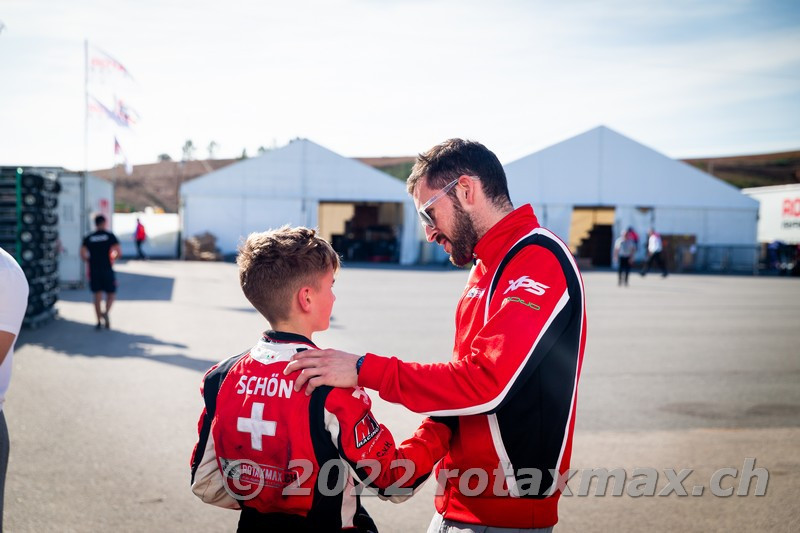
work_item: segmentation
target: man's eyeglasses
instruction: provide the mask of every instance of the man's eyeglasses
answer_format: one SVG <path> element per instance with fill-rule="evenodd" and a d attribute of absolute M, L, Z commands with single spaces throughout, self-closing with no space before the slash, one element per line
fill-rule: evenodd
<path fill-rule="evenodd" d="M 418 209 L 418 214 L 422 224 L 430 228 L 434 228 L 435 224 L 430 216 L 427 212 L 427 209 L 433 204 L 444 196 L 458 183 L 459 177 L 449 183 L 437 193 L 433 196 Z"/>

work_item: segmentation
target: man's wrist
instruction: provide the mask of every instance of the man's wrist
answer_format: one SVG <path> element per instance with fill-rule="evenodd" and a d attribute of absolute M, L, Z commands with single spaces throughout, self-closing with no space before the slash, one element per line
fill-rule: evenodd
<path fill-rule="evenodd" d="M 363 356 L 359 357 L 356 363 L 356 371 L 357 375 L 359 374 L 365 358 L 365 355 L 361 355 Z"/>

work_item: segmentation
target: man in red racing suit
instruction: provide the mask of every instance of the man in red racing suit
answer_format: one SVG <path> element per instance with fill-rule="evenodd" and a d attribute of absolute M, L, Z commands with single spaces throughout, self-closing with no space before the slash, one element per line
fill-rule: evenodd
<path fill-rule="evenodd" d="M 457 308 L 455 341 L 451 363 L 420 364 L 368 353 L 363 355 L 327 350 L 298 354 L 287 370 L 300 387 L 308 381 L 307 393 L 321 384 L 343 386 L 355 383 L 379 391 L 381 397 L 427 415 L 459 417 L 449 452 L 437 469 L 437 480 L 445 486 L 435 501 L 437 512 L 429 532 L 449 525 L 472 532 L 475 525 L 509 528 L 549 529 L 558 521 L 557 504 L 570 466 L 578 384 L 586 337 L 585 303 L 582 277 L 567 246 L 538 222 L 530 205 L 512 209 L 502 167 L 491 152 L 480 144 L 455 139 L 445 142 L 419 157 L 409 180 L 409 191 L 413 194 L 429 240 L 443 245 L 457 266 L 475 261 Z M 291 373 L 304 368 L 301 375 Z"/>

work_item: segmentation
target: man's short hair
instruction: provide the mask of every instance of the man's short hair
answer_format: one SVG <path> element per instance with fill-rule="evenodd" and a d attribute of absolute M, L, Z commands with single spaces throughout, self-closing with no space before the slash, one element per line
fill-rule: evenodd
<path fill-rule="evenodd" d="M 99 226 L 106 223 L 107 219 L 104 215 L 96 215 L 94 219 L 95 226 Z"/>
<path fill-rule="evenodd" d="M 436 189 L 441 188 L 462 175 L 474 176 L 479 179 L 483 190 L 489 200 L 498 207 L 503 207 L 511 204 L 505 172 L 496 155 L 480 143 L 456 138 L 447 140 L 435 146 L 423 154 L 419 154 L 407 182 L 407 191 L 412 195 L 420 180 L 425 180 L 428 187 Z M 452 189 L 448 194 L 455 197 L 456 191 Z"/>
<path fill-rule="evenodd" d="M 340 265 L 340 259 L 329 243 L 317 235 L 315 230 L 304 227 L 291 227 L 287 225 L 280 228 L 259 233 L 251 233 L 240 247 L 237 259 L 241 289 L 252 305 L 272 324 L 289 318 L 292 298 L 297 290 L 306 285 L 318 286 L 321 277 L 330 270 L 337 271 Z"/>

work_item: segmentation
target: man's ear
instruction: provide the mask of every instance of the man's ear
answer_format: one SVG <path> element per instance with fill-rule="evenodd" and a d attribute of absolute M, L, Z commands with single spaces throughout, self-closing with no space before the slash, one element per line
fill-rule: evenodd
<path fill-rule="evenodd" d="M 456 187 L 457 195 L 463 206 L 472 205 L 476 204 L 477 195 L 482 191 L 480 181 L 468 175 L 463 175 L 459 177 L 459 181 Z"/>
<path fill-rule="evenodd" d="M 296 294 L 296 298 L 301 310 L 304 312 L 309 312 L 311 308 L 311 291 L 310 287 L 304 286 L 298 290 Z"/>

